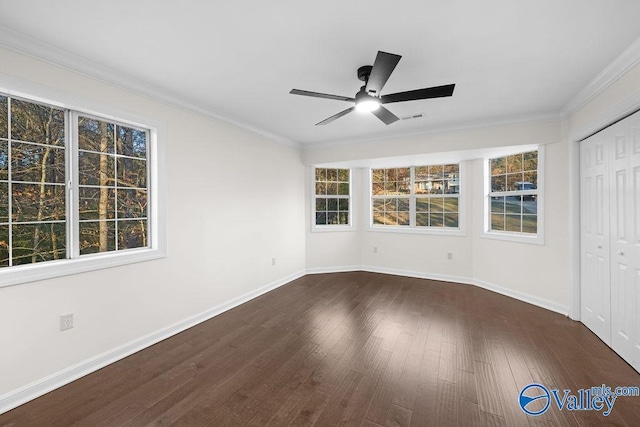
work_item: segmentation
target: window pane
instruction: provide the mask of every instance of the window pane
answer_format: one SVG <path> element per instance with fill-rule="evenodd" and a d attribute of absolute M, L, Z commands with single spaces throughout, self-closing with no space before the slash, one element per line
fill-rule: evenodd
<path fill-rule="evenodd" d="M 409 199 L 402 198 L 398 198 L 397 201 L 397 210 L 400 211 L 409 211 Z"/>
<path fill-rule="evenodd" d="M 138 220 L 124 221 L 120 220 L 118 223 L 118 250 L 145 247 L 148 245 L 147 236 L 147 220 Z"/>
<path fill-rule="evenodd" d="M 506 176 L 504 175 L 500 175 L 498 176 L 492 176 L 491 179 L 491 191 L 493 192 L 497 192 L 506 191 Z"/>
<path fill-rule="evenodd" d="M 339 215 L 339 224 L 342 225 L 348 225 L 349 223 L 349 217 L 348 212 L 340 212 Z"/>
<path fill-rule="evenodd" d="M 522 173 L 516 173 L 514 174 L 508 174 L 507 177 L 507 190 L 510 191 L 521 191 L 522 189 L 523 175 Z"/>
<path fill-rule="evenodd" d="M 8 98 L 0 95 L 0 138 L 8 138 Z"/>
<path fill-rule="evenodd" d="M 504 231 L 505 227 L 504 222 L 504 215 L 500 214 L 492 214 L 491 217 L 491 230 L 500 231 Z"/>
<path fill-rule="evenodd" d="M 427 198 L 416 198 L 416 212 L 428 212 L 429 208 L 429 199 Z"/>
<path fill-rule="evenodd" d="M 338 193 L 338 187 L 337 183 L 333 182 L 328 182 L 326 185 L 327 190 L 327 195 L 337 195 Z"/>
<path fill-rule="evenodd" d="M 110 155 L 85 152 L 78 152 L 79 172 L 79 185 L 90 185 L 113 186 L 115 185 L 115 172 L 114 165 L 115 157 Z"/>
<path fill-rule="evenodd" d="M 494 213 L 504 213 L 505 211 L 505 197 L 493 197 L 491 200 L 491 212 Z"/>
<path fill-rule="evenodd" d="M 375 195 L 384 195 L 384 183 L 373 183 L 372 186 L 372 194 Z"/>
<path fill-rule="evenodd" d="M 458 218 L 458 214 L 456 213 L 445 213 L 444 216 L 444 222 L 445 220 L 444 226 L 447 227 L 452 227 L 457 228 L 459 225 Z"/>
<path fill-rule="evenodd" d="M 328 211 L 327 214 L 327 224 L 333 225 L 337 224 L 338 218 L 338 212 L 334 211 Z"/>
<path fill-rule="evenodd" d="M 0 140 L 0 180 L 8 180 L 8 165 L 9 161 L 8 152 L 8 142 Z"/>
<path fill-rule="evenodd" d="M 65 150 L 62 148 L 14 142 L 12 145 L 12 180 L 17 181 L 57 183 L 65 183 Z"/>
<path fill-rule="evenodd" d="M 522 224 L 522 232 L 527 233 L 533 233 L 533 234 L 537 233 L 537 215 L 523 215 Z"/>
<path fill-rule="evenodd" d="M 316 211 L 325 211 L 327 208 L 327 203 L 325 198 L 316 198 Z"/>
<path fill-rule="evenodd" d="M 491 175 L 502 175 L 506 174 L 506 159 L 507 158 L 503 157 L 502 158 L 492 159 L 490 161 L 490 171 Z"/>
<path fill-rule="evenodd" d="M 458 203 L 459 201 L 457 197 L 448 197 L 444 198 L 444 211 L 447 212 L 458 212 Z"/>
<path fill-rule="evenodd" d="M 80 149 L 97 152 L 114 153 L 114 125 L 106 122 L 83 117 L 79 117 L 78 124 L 78 145 Z"/>
<path fill-rule="evenodd" d="M 398 193 L 397 188 L 397 182 L 393 181 L 386 181 L 384 184 L 384 194 L 387 195 L 395 195 Z"/>
<path fill-rule="evenodd" d="M 12 139 L 49 145 L 64 146 L 65 115 L 63 110 L 48 106 L 45 106 L 12 98 L 11 103 L 11 125 Z"/>
<path fill-rule="evenodd" d="M 508 173 L 519 172 L 523 171 L 523 155 L 521 154 L 514 154 L 516 155 L 511 155 L 507 157 L 507 171 Z"/>
<path fill-rule="evenodd" d="M 507 213 L 511 213 L 520 214 L 522 211 L 522 201 L 520 196 L 512 196 L 510 197 L 505 197 L 505 212 Z"/>
<path fill-rule="evenodd" d="M 332 182 L 337 182 L 338 180 L 338 174 L 336 169 L 327 169 L 327 181 Z"/>
<path fill-rule="evenodd" d="M 13 226 L 12 245 L 13 243 L 13 265 L 26 264 L 58 259 L 64 259 L 66 256 L 66 228 L 64 223 L 42 223 L 38 224 L 17 224 Z"/>
<path fill-rule="evenodd" d="M 5 267 L 9 265 L 9 225 L 0 225 L 0 267 Z"/>
<path fill-rule="evenodd" d="M 506 231 L 519 232 L 521 231 L 521 216 L 519 215 L 514 215 L 508 214 L 506 215 L 505 216 L 505 227 Z"/>
<path fill-rule="evenodd" d="M 406 226 L 410 225 L 410 216 L 408 211 L 400 211 L 397 216 L 398 220 L 398 225 L 401 225 Z"/>
<path fill-rule="evenodd" d="M 526 171 L 535 171 L 537 170 L 538 162 L 538 151 L 534 151 L 530 152 L 524 153 L 524 159 L 523 170 Z"/>
<path fill-rule="evenodd" d="M 326 183 L 322 182 L 317 182 L 316 185 L 316 195 L 325 195 L 326 193 Z"/>
<path fill-rule="evenodd" d="M 97 221 L 95 222 L 83 222 L 79 223 L 79 233 L 80 255 L 102 252 L 114 251 L 116 249 L 115 228 L 115 221 Z"/>
<path fill-rule="evenodd" d="M 375 183 L 380 183 L 384 182 L 384 169 L 373 169 L 372 172 L 372 182 Z"/>
<path fill-rule="evenodd" d="M 326 169 L 322 168 L 316 168 L 315 172 L 316 174 L 316 181 L 326 181 Z"/>
<path fill-rule="evenodd" d="M 337 211 L 338 209 L 338 199 L 334 198 L 328 198 L 327 201 L 327 210 L 332 211 Z"/>
<path fill-rule="evenodd" d="M 115 191 L 113 188 L 103 187 L 98 188 L 94 187 L 79 187 L 79 220 L 98 220 L 113 219 L 115 216 Z"/>
<path fill-rule="evenodd" d="M 376 211 L 384 211 L 385 203 L 385 199 L 381 199 L 377 198 L 379 199 L 373 199 L 373 210 Z"/>
<path fill-rule="evenodd" d="M 429 214 L 427 213 L 416 213 L 416 225 L 419 226 L 428 226 L 429 224 Z"/>
<path fill-rule="evenodd" d="M 322 211 L 323 212 L 316 212 L 316 225 L 326 225 L 326 212 Z"/>
<path fill-rule="evenodd" d="M 537 201 L 535 197 L 533 196 L 528 196 L 526 195 L 522 197 L 522 210 L 523 214 L 537 214 Z"/>
<path fill-rule="evenodd" d="M 349 195 L 349 183 L 339 183 L 338 186 L 338 194 L 341 195 Z"/>
<path fill-rule="evenodd" d="M 384 213 L 379 211 L 377 211 L 373 213 L 373 224 L 378 225 L 384 225 Z"/>
<path fill-rule="evenodd" d="M 117 138 L 116 143 L 117 149 L 117 153 L 128 156 L 146 158 L 146 148 L 147 142 L 146 140 L 147 134 L 143 131 L 131 128 L 121 126 L 117 126 Z"/>
<path fill-rule="evenodd" d="M 524 179 L 523 177 L 524 183 L 523 190 L 530 190 L 537 189 L 537 171 L 530 171 L 524 173 Z"/>
<path fill-rule="evenodd" d="M 384 222 L 385 225 L 397 225 L 398 223 L 397 212 L 393 211 L 385 213 Z"/>
<path fill-rule="evenodd" d="M 66 215 L 65 208 L 65 190 L 64 186 L 56 185 L 25 184 L 13 183 L 12 188 L 12 209 L 14 221 L 19 222 L 44 221 L 51 220 L 64 220 Z"/>
<path fill-rule="evenodd" d="M 8 222 L 8 183 L 4 182 L 0 182 L 0 223 L 4 223 Z"/>
<path fill-rule="evenodd" d="M 441 213 L 431 213 L 430 216 L 430 226 L 433 227 L 443 227 L 444 225 L 443 214 Z"/>
<path fill-rule="evenodd" d="M 117 158 L 118 180 L 118 186 L 122 186 L 142 188 L 146 187 L 146 161 L 128 158 Z"/>
<path fill-rule="evenodd" d="M 340 182 L 344 182 L 348 183 L 349 181 L 349 169 L 338 169 L 338 179 Z"/>
<path fill-rule="evenodd" d="M 430 199 L 430 211 L 433 212 L 443 212 L 444 210 L 444 202 L 443 198 L 439 197 L 433 197 L 431 198 Z"/>
<path fill-rule="evenodd" d="M 338 207 L 340 211 L 348 211 L 349 209 L 349 200 L 347 199 L 339 199 L 339 205 Z"/>

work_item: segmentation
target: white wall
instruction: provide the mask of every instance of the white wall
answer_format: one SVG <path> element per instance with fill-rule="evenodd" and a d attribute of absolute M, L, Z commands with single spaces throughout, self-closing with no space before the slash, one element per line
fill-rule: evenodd
<path fill-rule="evenodd" d="M 278 144 L 230 125 L 171 107 L 14 52 L 0 48 L 1 80 L 16 78 L 53 91 L 71 95 L 162 122 L 166 131 L 166 169 L 161 172 L 166 183 L 167 242 L 168 257 L 158 260 L 9 287 L 0 288 L 0 397 L 39 380 L 218 306 L 268 285 L 303 273 L 305 266 L 305 236 L 304 171 L 298 150 Z M 75 328 L 64 332 L 58 332 L 58 315 L 69 312 L 75 314 Z M 272 267 L 271 258 L 277 257 L 277 264 Z"/>

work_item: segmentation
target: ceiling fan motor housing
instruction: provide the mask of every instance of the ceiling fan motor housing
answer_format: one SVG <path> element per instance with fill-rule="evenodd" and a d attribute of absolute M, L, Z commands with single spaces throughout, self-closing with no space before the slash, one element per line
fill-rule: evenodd
<path fill-rule="evenodd" d="M 362 81 L 367 82 L 371 73 L 371 71 L 373 67 L 368 65 L 367 66 L 363 66 L 358 69 L 357 72 L 358 79 Z"/>

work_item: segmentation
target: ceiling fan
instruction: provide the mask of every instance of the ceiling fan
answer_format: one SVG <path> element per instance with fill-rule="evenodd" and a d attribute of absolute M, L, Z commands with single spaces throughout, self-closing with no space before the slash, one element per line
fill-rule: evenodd
<path fill-rule="evenodd" d="M 353 98 L 344 96 L 334 95 L 295 89 L 290 90 L 290 94 L 352 102 L 356 104 L 316 124 L 317 125 L 325 125 L 355 110 L 371 112 L 387 125 L 400 119 L 381 104 L 452 96 L 455 84 L 446 85 L 414 90 L 385 95 L 381 95 L 382 89 L 401 58 L 399 55 L 378 51 L 375 61 L 373 66 L 361 66 L 357 72 L 358 79 L 365 82 Z"/>

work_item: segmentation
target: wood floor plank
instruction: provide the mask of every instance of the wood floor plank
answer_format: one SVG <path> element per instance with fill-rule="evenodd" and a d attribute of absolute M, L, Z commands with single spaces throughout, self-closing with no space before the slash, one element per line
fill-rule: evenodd
<path fill-rule="evenodd" d="M 534 381 L 550 388 L 574 390 L 603 385 L 640 385 L 640 375 L 581 324 L 540 308 L 486 290 L 466 285 L 372 273 L 354 272 L 306 276 L 222 314 L 0 416 L 0 426 L 118 426 L 171 425 L 260 426 L 264 425 L 429 426 L 523 425 L 542 426 L 640 425 L 640 398 L 619 397 L 609 418 L 594 411 L 562 411 L 552 406 L 540 417 L 526 416 L 517 403 L 520 390 Z"/>

